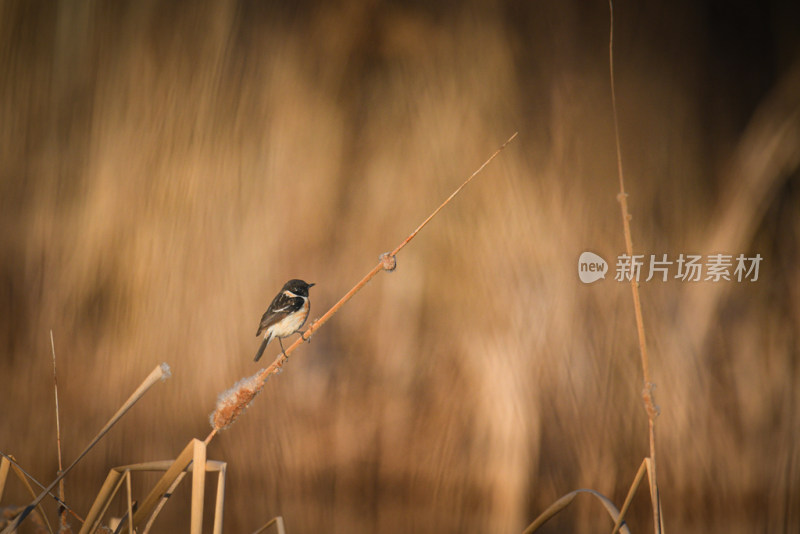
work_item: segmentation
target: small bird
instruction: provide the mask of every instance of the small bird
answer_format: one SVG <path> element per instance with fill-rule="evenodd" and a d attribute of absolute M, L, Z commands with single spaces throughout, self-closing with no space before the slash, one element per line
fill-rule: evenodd
<path fill-rule="evenodd" d="M 308 296 L 310 288 L 316 284 L 297 279 L 293 279 L 288 281 L 274 298 L 261 319 L 256 336 L 264 332 L 264 339 L 253 361 L 259 361 L 266 347 L 273 338 L 278 338 L 284 356 L 285 351 L 282 345 L 281 339 L 289 336 L 299 331 L 305 323 L 309 313 L 310 305 Z"/>

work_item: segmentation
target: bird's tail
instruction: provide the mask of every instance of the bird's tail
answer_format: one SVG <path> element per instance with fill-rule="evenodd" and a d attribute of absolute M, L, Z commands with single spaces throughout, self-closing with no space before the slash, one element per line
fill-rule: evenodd
<path fill-rule="evenodd" d="M 271 335 L 266 335 L 260 346 L 254 359 L 256 362 L 260 359 L 268 344 L 271 341 L 272 337 Z"/>

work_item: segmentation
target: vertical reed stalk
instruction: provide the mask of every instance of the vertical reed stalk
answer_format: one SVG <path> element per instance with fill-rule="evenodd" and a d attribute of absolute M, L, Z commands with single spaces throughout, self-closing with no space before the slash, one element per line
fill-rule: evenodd
<path fill-rule="evenodd" d="M 644 384 L 642 395 L 644 406 L 648 416 L 649 438 L 649 451 L 651 463 L 650 476 L 650 490 L 655 534 L 660 534 L 662 518 L 656 472 L 655 420 L 659 412 L 658 407 L 654 404 L 653 393 L 654 386 L 650 377 L 648 353 L 639 292 L 638 282 L 635 276 L 630 276 L 631 287 L 641 360 Z M 624 181 L 615 87 L 613 56 L 613 30 L 614 26 L 613 11 L 613 1 L 609 0 L 610 18 L 609 47 L 609 61 L 610 83 L 615 139 L 617 166 L 620 191 L 618 197 L 620 204 L 627 255 L 631 258 L 631 269 L 634 270 L 633 259 L 633 247 L 630 226 L 631 215 L 629 214 Z"/>
<path fill-rule="evenodd" d="M 56 426 L 57 448 L 58 472 L 59 476 L 63 470 L 62 457 L 62 451 L 60 427 L 60 417 L 58 391 L 56 365 L 56 359 L 53 334 L 52 330 L 50 330 L 51 351 L 52 355 L 55 403 Z M 67 528 L 65 508 L 60 505 L 58 511 L 60 525 L 63 530 Z M 65 500 L 65 496 L 64 481 L 63 478 L 59 481 L 59 498 L 63 503 Z"/>

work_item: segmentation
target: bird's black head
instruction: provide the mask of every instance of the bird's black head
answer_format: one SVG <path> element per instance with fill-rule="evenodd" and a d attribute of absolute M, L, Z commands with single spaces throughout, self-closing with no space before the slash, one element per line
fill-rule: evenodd
<path fill-rule="evenodd" d="M 308 283 L 302 280 L 298 279 L 293 279 L 284 284 L 283 290 L 287 290 L 296 295 L 304 297 L 308 297 L 308 289 L 315 285 L 314 283 Z"/>

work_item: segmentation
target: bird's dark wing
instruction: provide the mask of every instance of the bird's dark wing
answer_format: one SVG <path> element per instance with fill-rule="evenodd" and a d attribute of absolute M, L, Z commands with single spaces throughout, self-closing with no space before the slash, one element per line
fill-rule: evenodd
<path fill-rule="evenodd" d="M 287 292 L 282 291 L 275 297 L 265 313 L 263 314 L 256 336 L 259 336 L 262 332 L 288 315 L 298 310 L 303 306 L 304 300 L 302 297 L 290 296 Z"/>

